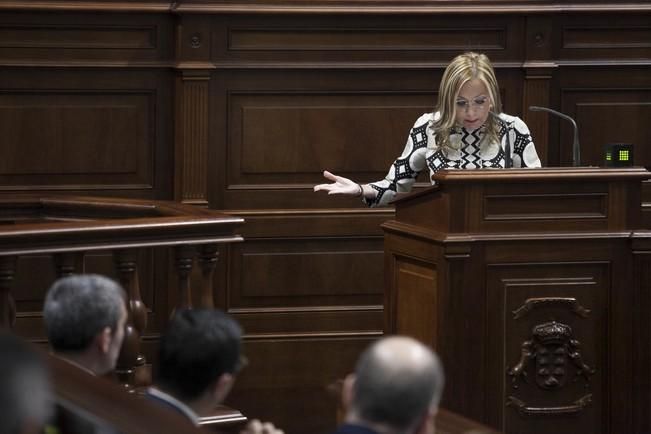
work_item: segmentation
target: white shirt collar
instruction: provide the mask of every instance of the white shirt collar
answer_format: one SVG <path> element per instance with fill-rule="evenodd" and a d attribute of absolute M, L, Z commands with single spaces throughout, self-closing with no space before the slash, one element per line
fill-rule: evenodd
<path fill-rule="evenodd" d="M 64 354 L 58 353 L 52 353 L 54 356 L 63 361 L 89 374 L 93 376 L 98 376 L 95 372 L 90 369 L 71 359 L 66 357 Z"/>

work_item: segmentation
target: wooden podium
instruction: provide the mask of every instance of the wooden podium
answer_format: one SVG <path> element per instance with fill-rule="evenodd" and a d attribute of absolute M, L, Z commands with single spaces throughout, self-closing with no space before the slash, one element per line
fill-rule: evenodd
<path fill-rule="evenodd" d="M 607 433 L 649 433 L 650 325 L 649 308 L 651 243 L 647 232 L 641 229 L 641 181 L 651 178 L 651 174 L 642 168 L 546 168 L 542 169 L 495 169 L 442 171 L 435 175 L 436 186 L 396 199 L 396 219 L 385 223 L 386 332 L 412 335 L 431 345 L 442 356 L 447 380 L 442 406 L 508 433 L 544 434 Z"/>

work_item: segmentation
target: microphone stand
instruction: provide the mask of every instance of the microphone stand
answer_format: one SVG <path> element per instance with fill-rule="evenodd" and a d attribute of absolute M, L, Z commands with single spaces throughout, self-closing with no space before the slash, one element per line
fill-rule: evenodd
<path fill-rule="evenodd" d="M 544 107 L 534 106 L 530 106 L 528 110 L 535 111 L 542 111 L 550 113 L 555 115 L 570 122 L 573 126 L 574 139 L 573 142 L 573 166 L 576 167 L 580 166 L 580 149 L 578 132 L 578 128 L 576 123 L 573 118 L 569 116 L 552 109 Z"/>

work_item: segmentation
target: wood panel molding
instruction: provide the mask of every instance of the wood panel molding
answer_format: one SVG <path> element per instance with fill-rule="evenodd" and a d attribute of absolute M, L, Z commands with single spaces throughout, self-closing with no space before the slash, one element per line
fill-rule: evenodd
<path fill-rule="evenodd" d="M 128 65 L 133 62 L 142 65 L 169 65 L 172 54 L 172 17 L 148 15 L 94 14 L 71 13 L 55 15 L 36 10 L 34 13 L 18 13 L 4 12 L 0 20 L 0 61 L 9 65 L 32 64 L 45 66 L 85 64 L 90 65 Z"/>
<path fill-rule="evenodd" d="M 119 0 L 31 0 L 4 0 L 0 5 L 0 10 L 37 11 L 59 11 L 104 12 L 160 12 L 169 11 L 172 5 L 169 0 L 135 0 L 131 1 Z"/>
<path fill-rule="evenodd" d="M 589 16 L 582 17 L 575 14 L 567 14 L 558 20 L 558 35 L 559 57 L 565 60 L 602 60 L 614 58 L 633 61 L 643 59 L 648 61 L 651 50 L 651 28 L 648 18 L 641 14 L 626 14 L 621 17 L 626 20 L 626 26 L 621 25 L 621 19 L 605 20 L 600 16 Z"/>
<path fill-rule="evenodd" d="M 563 110 L 575 119 L 579 128 L 579 135 L 582 146 L 581 152 L 583 164 L 598 165 L 604 165 L 604 146 L 609 143 L 629 143 L 634 145 L 634 152 L 633 156 L 635 165 L 648 165 L 647 161 L 651 161 L 651 148 L 647 147 L 649 137 L 644 130 L 639 128 L 640 120 L 651 117 L 651 81 L 647 88 L 635 87 L 630 88 L 605 86 L 598 88 L 591 87 L 579 88 L 562 88 L 562 102 Z M 569 161 L 571 157 L 572 130 L 571 126 L 563 121 L 560 125 L 560 135 L 562 143 L 567 145 L 562 150 L 561 157 L 562 161 Z M 609 127 L 609 125 L 618 125 L 616 129 Z"/>
<path fill-rule="evenodd" d="M 536 149 L 543 166 L 547 166 L 549 161 L 549 150 L 550 146 L 549 129 L 549 114 L 542 112 L 532 112 L 528 110 L 530 106 L 550 107 L 550 97 L 551 83 L 554 66 L 550 68 L 528 68 L 526 71 L 522 112 L 524 113 L 524 117 L 535 141 Z"/>
<path fill-rule="evenodd" d="M 506 34 L 508 29 L 504 27 L 480 26 L 472 28 L 451 27 L 445 28 L 412 27 L 408 28 L 383 27 L 366 29 L 357 27 L 343 28 L 317 28 L 295 27 L 280 28 L 248 27 L 234 27 L 229 29 L 228 48 L 232 52 L 253 50 L 263 51 L 312 50 L 328 51 L 335 50 L 358 51 L 390 51 L 394 50 L 427 51 L 441 51 L 456 50 L 465 44 L 481 41 L 481 50 L 506 50 Z"/>
<path fill-rule="evenodd" d="M 0 49 L 15 48 L 28 49 L 81 49 L 108 50 L 123 49 L 127 50 L 142 49 L 154 49 L 156 45 L 156 26 L 117 26 L 82 24 L 71 25 L 53 24 L 38 24 L 13 24 L 3 25 L 3 37 L 0 41 Z"/>
<path fill-rule="evenodd" d="M 155 115 L 150 111 L 155 105 L 154 94 L 143 89 L 136 92 L 124 89 L 105 90 L 93 89 L 61 89 L 0 90 L 0 124 L 6 133 L 3 140 L 3 157 L 0 163 L 0 179 L 13 180 L 5 183 L 5 189 L 12 185 L 20 190 L 63 189 L 88 189 L 93 190 L 110 188 L 125 189 L 152 189 L 154 185 L 152 155 L 154 147 L 154 138 L 151 133 Z"/>
<path fill-rule="evenodd" d="M 504 354 L 505 359 L 489 363 L 507 372 L 502 385 L 491 379 L 488 386 L 502 390 L 501 405 L 492 402 L 493 415 L 502 413 L 504 424 L 502 428 L 507 432 L 517 432 L 527 425 L 531 416 L 541 417 L 540 424 L 552 426 L 551 419 L 560 414 L 577 414 L 573 423 L 555 425 L 558 432 L 574 432 L 579 423 L 596 427 L 593 432 L 609 432 L 601 428 L 599 414 L 606 411 L 607 402 L 609 353 L 594 337 L 603 332 L 609 319 L 604 313 L 610 291 L 609 262 L 580 260 L 572 262 L 512 264 L 489 264 L 487 270 L 487 292 L 494 295 L 487 306 L 489 349 L 497 346 L 495 354 Z M 528 359 L 520 357 L 525 346 L 530 345 L 532 353 L 546 348 L 537 339 L 537 328 L 552 327 L 553 320 L 560 338 L 561 330 L 581 345 L 579 352 L 587 369 L 572 365 L 570 361 L 561 367 L 563 374 L 553 379 L 560 383 L 544 383 L 545 378 L 532 371 L 538 359 Z M 533 299 L 548 298 L 550 302 L 537 304 L 526 316 L 513 314 Z M 573 299 L 590 313 L 586 315 L 577 315 L 572 304 L 556 302 L 562 297 Z M 549 405 L 552 393 L 555 405 Z M 586 395 L 590 395 L 589 401 L 583 402 Z"/>
<path fill-rule="evenodd" d="M 175 158 L 176 163 L 175 180 L 175 199 L 185 203 L 204 206 L 208 204 L 207 181 L 208 157 L 207 159 L 208 141 L 209 107 L 209 87 L 210 75 L 209 71 L 192 69 L 188 71 L 182 71 L 176 82 L 176 92 L 177 100 L 176 113 Z"/>
<path fill-rule="evenodd" d="M 431 0 L 423 0 L 406 4 L 399 0 L 379 2 L 371 0 L 351 0 L 334 2 L 328 1 L 287 0 L 281 1 L 258 0 L 248 1 L 235 0 L 224 2 L 213 0 L 189 0 L 177 5 L 174 10 L 180 13 L 238 13 L 273 14 L 286 13 L 307 14 L 311 13 L 326 14 L 367 14 L 372 13 L 402 15 L 418 13 L 462 14 L 471 13 L 530 13 L 553 12 L 559 13 L 576 11 L 593 12 L 610 12 L 640 10 L 651 10 L 651 5 L 644 1 L 598 3 L 589 0 L 559 1 L 523 0 L 518 1 L 502 0 L 483 1 L 479 0 L 453 0 L 449 1 Z"/>
<path fill-rule="evenodd" d="M 451 0 L 447 1 L 433 0 L 422 0 L 406 4 L 399 0 L 391 0 L 380 2 L 369 0 L 351 0 L 334 2 L 326 0 L 311 1 L 305 0 L 254 0 L 250 1 L 236 0 L 225 1 L 215 0 L 185 0 L 181 1 L 141 0 L 129 1 L 117 0 L 6 0 L 0 3 L 0 9 L 19 10 L 100 11 L 162 12 L 167 11 L 178 13 L 242 13 L 259 14 L 298 13 L 304 14 L 309 13 L 330 14 L 334 13 L 361 14 L 376 13 L 389 14 L 438 13 L 454 14 L 467 13 L 528 13 L 555 12 L 559 13 L 580 11 L 589 12 L 610 12 L 640 10 L 651 10 L 651 6 L 646 1 L 608 2 L 596 2 L 592 0 L 554 1 L 530 0 Z"/>

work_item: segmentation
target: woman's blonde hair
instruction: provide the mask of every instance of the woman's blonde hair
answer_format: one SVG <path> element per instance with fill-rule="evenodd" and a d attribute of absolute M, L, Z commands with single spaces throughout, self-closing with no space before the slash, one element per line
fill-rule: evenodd
<path fill-rule="evenodd" d="M 456 103 L 461 87 L 470 80 L 479 79 L 485 86 L 489 94 L 490 110 L 497 114 L 501 113 L 501 102 L 499 88 L 490 60 L 486 55 L 473 52 L 466 52 L 454 58 L 447 67 L 444 73 L 440 84 L 436 111 L 440 113 L 439 119 L 434 122 L 434 132 L 437 138 L 437 143 L 444 151 L 455 148 L 449 143 L 450 131 L 456 126 Z M 492 143 L 498 141 L 498 125 L 494 117 L 489 115 L 486 124 L 486 130 L 485 139 Z"/>

